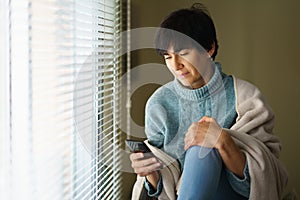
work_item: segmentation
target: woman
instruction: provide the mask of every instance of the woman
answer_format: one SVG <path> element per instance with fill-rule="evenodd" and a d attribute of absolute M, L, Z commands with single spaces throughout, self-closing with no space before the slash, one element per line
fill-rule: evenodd
<path fill-rule="evenodd" d="M 189 9 L 176 10 L 164 19 L 156 36 L 155 43 L 158 53 L 164 57 L 167 67 L 174 76 L 175 80 L 161 87 L 149 98 L 146 108 L 146 133 L 149 147 L 153 150 L 156 157 L 142 159 L 146 156 L 142 153 L 134 153 L 130 155 L 132 166 L 139 176 L 133 192 L 133 197 L 138 196 L 141 180 L 149 195 L 163 199 L 252 199 L 280 199 L 284 187 L 287 181 L 287 174 L 278 159 L 280 148 L 280 141 L 272 132 L 274 116 L 259 90 L 249 83 L 223 73 L 220 64 L 213 62 L 218 51 L 218 45 L 215 28 L 212 19 L 202 4 L 195 4 Z M 164 161 L 170 156 L 178 161 L 178 167 Z M 174 172 L 174 168 L 180 170 L 178 175 Z M 160 153 L 156 154 L 158 148 Z"/>

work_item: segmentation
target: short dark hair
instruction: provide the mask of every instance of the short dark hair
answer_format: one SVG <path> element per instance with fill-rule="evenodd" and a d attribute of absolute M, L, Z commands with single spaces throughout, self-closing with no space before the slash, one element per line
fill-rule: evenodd
<path fill-rule="evenodd" d="M 215 44 L 215 50 L 212 56 L 213 60 L 217 54 L 218 48 L 218 44 L 215 27 L 212 19 L 209 13 L 203 4 L 197 3 L 190 8 L 187 8 L 174 11 L 164 19 L 160 25 L 161 28 L 157 31 L 154 42 L 156 50 L 160 55 L 164 55 L 171 44 L 176 51 L 187 48 L 196 47 L 201 51 L 205 50 L 208 51 L 212 49 Z"/>

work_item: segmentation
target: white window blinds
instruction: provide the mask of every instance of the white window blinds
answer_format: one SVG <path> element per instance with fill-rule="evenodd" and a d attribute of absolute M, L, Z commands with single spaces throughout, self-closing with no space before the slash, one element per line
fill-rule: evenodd
<path fill-rule="evenodd" d="M 1 124 L 1 145 L 6 144 L 1 150 L 1 180 L 3 173 L 5 179 L 0 185 L 1 199 L 121 199 L 118 149 L 120 132 L 116 127 L 120 120 L 120 97 L 121 59 L 119 54 L 121 46 L 121 3 L 117 0 L 1 0 L 1 10 L 8 10 L 3 14 L 7 20 L 6 25 L 1 23 L 1 39 L 7 43 L 1 48 L 6 61 L 1 62 L 1 68 L 6 69 L 3 77 L 9 80 L 4 83 L 10 92 L 3 97 L 8 108 L 7 116 L 0 115 L 10 119 Z M 2 39 L 2 35 L 7 35 L 6 39 Z"/>

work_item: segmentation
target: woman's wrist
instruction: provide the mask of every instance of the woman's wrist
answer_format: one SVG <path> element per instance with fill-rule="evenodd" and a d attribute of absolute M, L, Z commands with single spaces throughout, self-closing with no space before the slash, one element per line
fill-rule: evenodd
<path fill-rule="evenodd" d="M 220 151 L 218 152 L 225 151 L 227 150 L 225 149 L 229 146 L 227 145 L 230 145 L 230 141 L 229 140 L 233 138 L 227 138 L 230 137 L 227 132 L 223 129 L 222 130 L 220 136 L 217 143 L 216 142 L 215 148 L 216 148 Z"/>
<path fill-rule="evenodd" d="M 158 180 L 159 182 L 160 175 L 159 171 L 155 171 L 149 175 L 146 176 L 147 181 L 151 184 L 154 189 L 157 190 Z"/>
<path fill-rule="evenodd" d="M 244 154 L 240 149 L 235 143 L 231 136 L 224 130 L 223 129 L 218 143 L 216 146 L 221 156 L 224 163 L 229 170 L 241 178 L 245 177 L 244 176 L 243 172 L 246 162 L 246 158 Z"/>

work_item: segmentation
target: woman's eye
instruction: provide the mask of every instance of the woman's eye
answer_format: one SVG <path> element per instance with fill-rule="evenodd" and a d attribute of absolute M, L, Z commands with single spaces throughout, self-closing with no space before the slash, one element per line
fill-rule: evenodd
<path fill-rule="evenodd" d="M 172 57 L 168 55 L 166 55 L 165 54 L 164 59 L 170 59 Z"/>
<path fill-rule="evenodd" d="M 189 52 L 187 51 L 182 51 L 184 52 L 180 52 L 179 55 L 182 56 L 188 55 Z"/>

